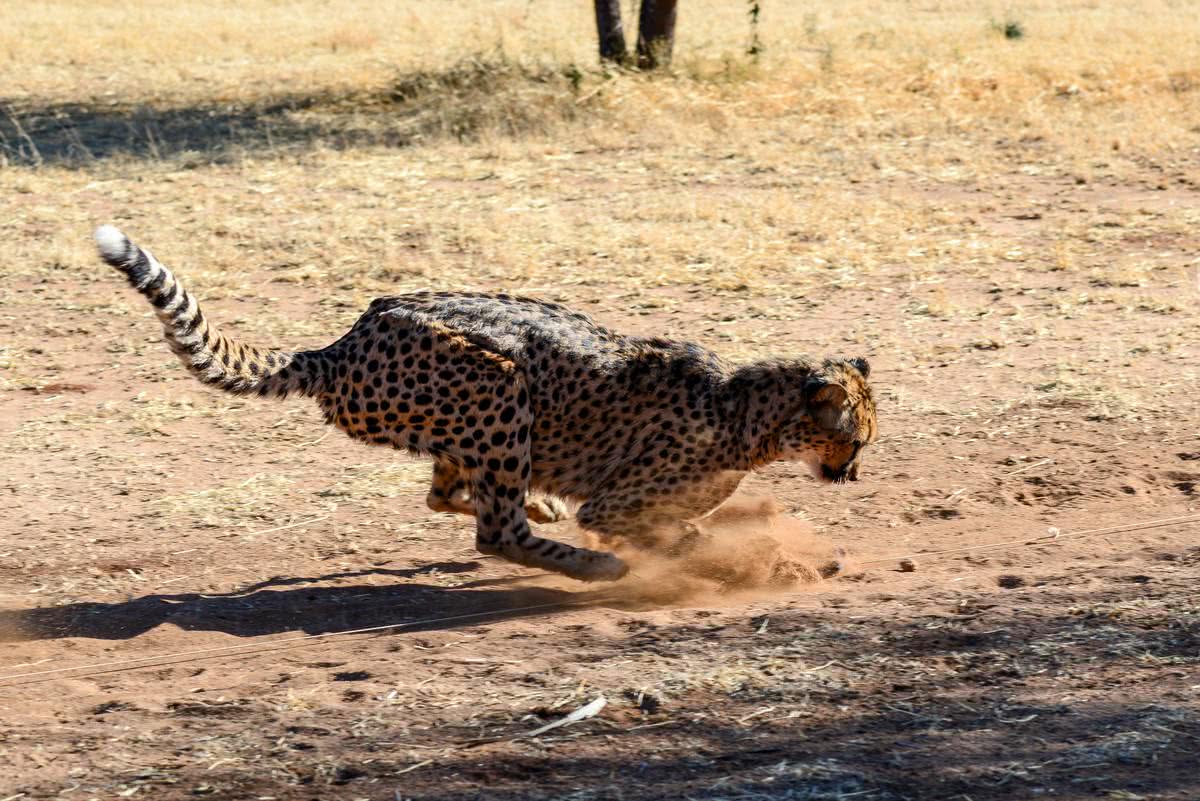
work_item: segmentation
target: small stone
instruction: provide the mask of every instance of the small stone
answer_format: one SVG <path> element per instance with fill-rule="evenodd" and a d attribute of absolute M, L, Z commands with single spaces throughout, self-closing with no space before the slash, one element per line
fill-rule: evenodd
<path fill-rule="evenodd" d="M 1015 575 L 1005 574 L 997 577 L 996 582 L 1002 588 L 1011 589 L 1023 586 L 1026 583 L 1023 577 Z"/>
<path fill-rule="evenodd" d="M 916 563 L 911 559 L 905 559 L 901 559 L 898 564 L 898 568 L 900 572 L 916 572 Z"/>

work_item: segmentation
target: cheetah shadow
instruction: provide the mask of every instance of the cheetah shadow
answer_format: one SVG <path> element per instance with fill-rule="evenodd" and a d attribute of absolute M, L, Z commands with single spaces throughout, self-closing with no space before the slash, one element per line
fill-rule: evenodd
<path fill-rule="evenodd" d="M 376 628 L 376 633 L 387 633 L 387 626 L 406 632 L 443 630 L 515 618 L 545 616 L 589 606 L 613 605 L 612 598 L 597 590 L 570 591 L 526 585 L 527 578 L 477 580 L 453 588 L 414 582 L 381 585 L 319 586 L 324 581 L 371 574 L 411 578 L 433 573 L 462 573 L 479 567 L 477 562 L 451 562 L 410 570 L 375 569 L 315 577 L 275 578 L 226 594 L 152 594 L 117 602 L 82 602 L 53 607 L 0 610 L 0 643 L 75 638 L 130 640 L 167 623 L 186 631 L 210 631 L 246 638 L 288 633 L 318 634 Z"/>

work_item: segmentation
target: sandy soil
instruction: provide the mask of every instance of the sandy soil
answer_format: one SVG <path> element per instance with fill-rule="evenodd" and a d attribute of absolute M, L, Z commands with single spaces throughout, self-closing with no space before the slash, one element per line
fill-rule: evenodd
<path fill-rule="evenodd" d="M 218 399 L 207 417 L 161 415 L 143 437 L 116 426 L 71 427 L 73 413 L 190 402 L 197 390 L 182 374 L 149 389 L 138 382 L 138 363 L 164 359 L 153 347 L 115 361 L 87 312 L 56 314 L 54 339 L 84 340 L 57 383 L 5 395 L 3 417 L 9 443 L 30 437 L 32 421 L 57 428 L 21 461 L 9 456 L 2 490 L 13 500 L 0 525 L 0 635 L 5 640 L 0 697 L 0 798 L 528 798 L 757 798 L 1196 798 L 1200 629 L 1196 604 L 1200 528 L 1183 523 L 1084 537 L 1082 531 L 1197 514 L 1200 466 L 1195 385 L 1163 380 L 1198 358 L 1194 314 L 1172 348 L 1159 348 L 1179 327 L 1178 317 L 1151 313 L 1105 316 L 993 345 L 977 321 L 940 322 L 933 357 L 903 362 L 869 343 L 930 336 L 896 311 L 885 281 L 826 302 L 813 296 L 810 325 L 753 321 L 818 352 L 845 349 L 825 320 L 861 335 L 876 366 L 883 436 L 858 484 L 822 489 L 789 464 L 767 469 L 747 486 L 852 554 L 855 564 L 840 578 L 752 596 L 712 593 L 712 584 L 583 586 L 539 577 L 471 552 L 469 521 L 427 512 L 420 502 L 424 469 L 325 435 L 308 406 Z M 1071 351 L 1097 353 L 1124 353 L 1105 363 L 1155 396 L 1132 414 L 1105 413 L 1092 397 L 1028 401 L 1003 390 Z M 946 284 L 946 301 L 1029 315 L 1065 292 L 1069 277 L 1051 273 L 1042 281 Z M 700 330 L 718 308 L 712 299 L 685 292 L 672 298 L 671 328 Z M 285 492 L 267 495 L 256 530 L 224 525 L 220 508 L 254 505 L 253 487 L 286 478 Z M 584 305 L 614 325 L 649 331 L 660 324 L 597 295 Z M 155 507 L 210 483 L 216 472 L 226 488 L 199 498 L 208 516 Z M 598 715 L 535 737 L 528 733 L 602 696 L 608 701 Z M 27 348 L 47 331 L 42 321 L 9 319 L 6 333 Z M 718 303 L 735 332 L 753 316 L 735 292 Z M 996 208 L 981 224 L 1016 226 L 1011 208 Z M 76 292 L 65 278 L 20 292 Z M 302 315 L 311 299 L 295 294 L 280 313 Z M 355 478 L 390 470 L 383 485 L 355 486 Z M 138 339 L 150 342 L 153 322 L 137 319 Z M 239 307 L 219 301 L 212 311 L 229 320 Z M 1009 400 L 978 414 L 979 396 Z"/>

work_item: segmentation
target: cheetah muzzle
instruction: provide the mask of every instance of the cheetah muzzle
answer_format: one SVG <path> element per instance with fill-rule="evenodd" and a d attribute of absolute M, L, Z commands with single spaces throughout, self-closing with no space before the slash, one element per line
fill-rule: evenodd
<path fill-rule="evenodd" d="M 293 394 L 315 398 L 328 422 L 363 442 L 432 457 L 434 463 L 428 505 L 433 509 L 475 516 L 477 550 L 523 565 L 557 572 L 583 581 L 616 580 L 628 569 L 613 553 L 571 546 L 533 535 L 529 522 L 548 523 L 569 516 L 563 498 L 579 504 L 576 521 L 609 548 L 617 543 L 683 553 L 695 539 L 688 521 L 702 517 L 728 498 L 748 472 L 779 460 L 802 461 L 822 483 L 857 479 L 863 448 L 876 439 L 876 416 L 865 359 L 788 357 L 733 366 L 695 343 L 620 335 L 559 304 L 504 294 L 421 292 L 375 300 L 347 333 L 325 348 L 293 352 L 254 347 L 221 334 L 170 271 L 113 226 L 101 226 L 94 234 L 103 260 L 120 271 L 155 308 L 170 348 L 199 381 L 233 394 L 283 398 Z"/>

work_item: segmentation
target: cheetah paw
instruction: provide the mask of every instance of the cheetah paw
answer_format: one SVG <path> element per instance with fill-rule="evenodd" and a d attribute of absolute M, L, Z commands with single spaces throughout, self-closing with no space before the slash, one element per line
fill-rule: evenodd
<path fill-rule="evenodd" d="M 691 523 L 682 523 L 683 535 L 673 543 L 665 548 L 664 552 L 667 557 L 675 559 L 689 556 L 702 547 L 712 544 L 714 540 L 711 534 L 703 532 L 695 525 Z"/>
<path fill-rule="evenodd" d="M 585 551 L 584 561 L 566 573 L 574 579 L 588 582 L 601 581 L 615 581 L 624 577 L 629 571 L 629 567 L 620 559 L 613 554 L 593 551 Z"/>
<path fill-rule="evenodd" d="M 832 559 L 818 566 L 817 570 L 822 578 L 831 578 L 840 574 L 846 570 L 847 566 L 848 553 L 843 547 L 836 547 L 834 550 L 834 555 Z"/>
<path fill-rule="evenodd" d="M 560 521 L 571 517 L 570 511 L 563 501 L 554 497 L 547 496 L 526 502 L 526 513 L 529 520 L 538 523 L 551 523 Z"/>

